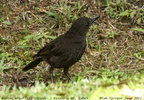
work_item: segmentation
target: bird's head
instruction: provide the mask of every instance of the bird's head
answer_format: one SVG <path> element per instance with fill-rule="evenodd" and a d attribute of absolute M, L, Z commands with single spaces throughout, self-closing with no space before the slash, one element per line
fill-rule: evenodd
<path fill-rule="evenodd" d="M 68 33 L 73 34 L 79 34 L 83 36 L 86 36 L 86 34 L 88 31 L 92 23 L 100 17 L 98 16 L 96 16 L 92 18 L 82 17 L 77 19 L 72 25 L 68 32 Z"/>

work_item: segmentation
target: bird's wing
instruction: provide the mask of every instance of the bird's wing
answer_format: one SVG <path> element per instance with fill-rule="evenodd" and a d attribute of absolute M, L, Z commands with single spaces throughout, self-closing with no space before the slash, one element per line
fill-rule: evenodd
<path fill-rule="evenodd" d="M 45 56 L 53 55 L 56 56 L 60 55 L 65 51 L 61 49 L 63 49 L 62 45 L 63 47 L 62 43 L 63 44 L 61 39 L 54 39 L 56 40 L 52 41 L 51 42 L 46 44 L 34 57 Z"/>
<path fill-rule="evenodd" d="M 45 56 L 45 55 L 49 55 L 49 49 L 53 46 L 51 45 L 53 44 L 50 43 L 46 44 L 42 49 L 41 48 L 35 56 L 34 54 L 34 57 Z"/>

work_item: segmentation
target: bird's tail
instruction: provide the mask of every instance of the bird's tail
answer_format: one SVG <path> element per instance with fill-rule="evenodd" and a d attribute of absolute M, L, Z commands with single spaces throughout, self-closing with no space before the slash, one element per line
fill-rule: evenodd
<path fill-rule="evenodd" d="M 21 70 L 26 71 L 37 66 L 42 60 L 42 58 L 38 58 L 34 60 L 27 65 Z"/>

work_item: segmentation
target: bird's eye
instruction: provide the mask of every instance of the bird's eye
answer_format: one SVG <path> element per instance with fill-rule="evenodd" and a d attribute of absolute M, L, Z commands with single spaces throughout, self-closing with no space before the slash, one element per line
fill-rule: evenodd
<path fill-rule="evenodd" d="M 84 25 L 89 26 L 89 23 L 88 22 Z"/>

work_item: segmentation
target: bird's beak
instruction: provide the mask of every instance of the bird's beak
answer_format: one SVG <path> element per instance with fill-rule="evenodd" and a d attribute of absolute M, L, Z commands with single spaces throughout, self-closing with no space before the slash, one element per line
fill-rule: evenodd
<path fill-rule="evenodd" d="M 90 18 L 91 20 L 91 24 L 100 17 L 98 16 L 94 16 L 96 17 Z"/>

